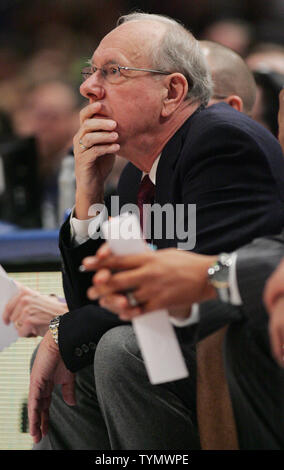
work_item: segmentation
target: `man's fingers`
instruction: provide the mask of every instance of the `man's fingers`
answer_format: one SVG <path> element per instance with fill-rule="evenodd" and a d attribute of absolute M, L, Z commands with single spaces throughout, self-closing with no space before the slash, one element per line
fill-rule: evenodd
<path fill-rule="evenodd" d="M 76 405 L 75 388 L 75 383 L 73 379 L 71 382 L 66 383 L 62 384 L 62 395 L 65 402 L 67 404 L 70 406 L 74 406 Z"/>
<path fill-rule="evenodd" d="M 6 305 L 3 313 L 3 317 L 2 317 L 5 324 L 9 324 L 12 320 L 11 321 L 11 316 L 22 294 L 21 293 L 19 294 L 14 296 Z"/>
<path fill-rule="evenodd" d="M 122 320 L 127 321 L 131 321 L 136 317 L 137 317 L 143 313 L 141 309 L 137 307 L 133 308 L 131 308 L 123 310 L 119 315 L 119 318 Z"/>
<path fill-rule="evenodd" d="M 112 294 L 118 292 L 123 292 L 135 288 L 139 285 L 143 285 L 146 278 L 144 274 L 143 269 L 138 269 L 130 271 L 125 271 L 121 272 L 111 275 L 110 270 L 102 269 L 97 273 L 93 276 L 93 280 L 94 286 L 90 287 L 87 292 L 89 299 L 94 300 L 98 299 L 100 297 Z"/>
<path fill-rule="evenodd" d="M 46 436 L 48 432 L 49 414 L 49 409 L 44 409 L 41 414 L 41 431 L 42 437 Z"/>
<path fill-rule="evenodd" d="M 99 259 L 104 259 L 112 254 L 110 247 L 108 243 L 104 243 L 97 251 L 96 255 L 98 258 Z"/>
<path fill-rule="evenodd" d="M 275 296 L 276 289 L 275 288 L 274 275 L 272 275 L 272 277 L 267 280 L 265 287 L 263 297 L 264 302 L 269 313 L 271 310 Z"/>
<path fill-rule="evenodd" d="M 93 146 L 89 148 L 84 151 L 84 159 L 88 158 L 89 162 L 96 161 L 96 159 L 100 157 L 105 156 L 116 154 L 119 150 L 120 149 L 120 145 L 115 143 L 114 144 L 110 143 L 111 144 Z"/>
<path fill-rule="evenodd" d="M 12 313 L 10 317 L 10 321 L 13 322 L 19 321 L 19 317 L 23 315 L 24 316 L 25 316 L 30 313 L 32 307 L 34 302 L 34 298 L 38 296 L 34 295 L 31 295 L 27 293 L 28 294 L 22 295 L 20 296 L 17 301 Z"/>
<path fill-rule="evenodd" d="M 101 298 L 99 303 L 102 307 L 106 308 L 116 314 L 123 320 L 132 320 L 132 318 L 141 314 L 141 306 L 134 307 L 130 307 L 127 297 L 123 296 L 119 294 L 114 295 L 109 295 Z"/>
<path fill-rule="evenodd" d="M 80 130 L 81 132 L 81 136 L 87 133 L 98 132 L 111 132 L 115 130 L 117 126 L 117 124 L 114 120 L 110 119 L 103 119 L 95 116 L 95 117 L 88 119 L 85 120 L 82 124 L 80 129 L 78 133 L 78 136 L 80 136 Z"/>
<path fill-rule="evenodd" d="M 80 120 L 80 124 L 81 126 L 86 119 L 90 119 L 94 114 L 98 113 L 101 108 L 101 103 L 97 102 L 89 104 L 88 105 L 81 109 L 80 113 L 79 114 Z"/>
<path fill-rule="evenodd" d="M 120 256 L 112 255 L 102 258 L 97 256 L 92 258 L 93 269 L 99 270 L 100 269 L 105 268 L 113 270 L 126 270 L 133 269 L 142 265 L 147 261 L 149 255 L 144 254 L 142 255 L 132 255 Z M 85 262 L 89 258 L 85 258 Z"/>
<path fill-rule="evenodd" d="M 284 88 L 280 91 L 279 96 L 279 105 L 281 110 L 283 109 L 284 111 Z"/>
<path fill-rule="evenodd" d="M 36 444 L 40 442 L 43 436 L 42 437 L 41 429 L 40 425 L 37 423 L 33 426 L 30 422 L 29 428 L 30 426 L 30 434 L 33 440 L 33 443 Z"/>
<path fill-rule="evenodd" d="M 270 312 L 269 327 L 269 333 L 271 346 L 274 357 L 280 366 L 284 368 L 284 299 L 282 296 L 273 307 L 272 311 Z"/>
<path fill-rule="evenodd" d="M 93 276 L 93 281 L 96 285 L 96 287 L 92 286 L 87 290 L 87 295 L 90 300 L 94 300 L 98 299 L 101 295 L 104 295 L 112 292 L 116 290 L 112 286 L 108 284 L 111 283 L 111 279 L 112 275 L 110 271 L 106 269 L 102 269 L 97 273 Z"/>
<path fill-rule="evenodd" d="M 123 295 L 119 294 L 111 294 L 100 299 L 100 305 L 114 312 L 115 313 L 120 314 L 127 306 L 128 308 L 128 302 L 127 298 Z"/>
<path fill-rule="evenodd" d="M 100 116 L 100 111 L 102 106 L 101 103 L 97 102 L 96 103 L 92 103 L 86 106 L 81 110 L 79 115 L 80 119 L 80 126 L 84 126 L 85 122 L 88 121 L 96 121 L 94 125 L 98 125 L 98 129 L 106 130 L 110 130 L 116 128 L 117 124 L 114 120 Z M 88 127 L 88 122 L 86 124 Z"/>
<path fill-rule="evenodd" d="M 284 260 L 280 262 L 277 268 L 267 281 L 265 287 L 263 297 L 264 302 L 269 313 L 271 313 L 271 311 L 274 307 L 275 302 L 277 302 L 279 297 L 284 296 L 284 288 L 282 279 L 284 274 Z"/>
<path fill-rule="evenodd" d="M 41 423 L 41 419 L 39 411 L 37 408 L 37 404 L 35 400 L 30 400 L 29 403 L 28 407 L 29 427 L 29 431 L 34 440 L 34 442 L 39 442 L 41 438 L 41 427 L 40 429 Z"/>
<path fill-rule="evenodd" d="M 96 285 L 103 284 L 107 283 L 111 281 L 112 274 L 110 270 L 108 269 L 102 269 L 96 273 L 93 277 L 93 281 Z"/>
<path fill-rule="evenodd" d="M 95 256 L 90 256 L 83 259 L 83 264 L 87 270 L 98 270 L 103 268 L 107 268 L 113 270 L 123 270 L 132 269 L 141 266 L 151 259 L 152 252 L 146 252 L 142 254 L 136 255 L 125 255 L 123 256 L 113 255 L 107 243 L 104 243 L 98 250 Z"/>
<path fill-rule="evenodd" d="M 89 149 L 90 148 L 96 145 L 106 144 L 110 144 L 115 143 L 118 138 L 118 134 L 115 132 L 103 132 L 99 131 L 97 132 L 89 132 L 85 134 L 83 134 L 81 138 L 79 143 L 82 144 Z"/>
<path fill-rule="evenodd" d="M 284 353 L 284 346 L 282 337 L 277 329 L 278 328 L 271 327 L 270 330 L 270 340 L 272 352 L 272 354 L 277 362 L 281 367 L 284 367 L 284 359 L 283 361 Z"/>
<path fill-rule="evenodd" d="M 26 323 L 18 327 L 17 328 L 18 333 L 19 337 L 33 337 L 37 336 L 35 330 L 34 332 L 34 327 L 30 323 Z"/>
<path fill-rule="evenodd" d="M 89 256 L 85 258 L 82 260 L 82 264 L 85 268 L 87 271 L 91 271 L 95 270 L 95 266 L 97 266 L 97 261 L 98 259 L 102 260 L 106 258 L 111 255 L 111 251 L 109 246 L 108 243 L 104 243 L 97 251 L 95 256 Z"/>
<path fill-rule="evenodd" d="M 37 400 L 35 398 L 29 400 L 29 405 L 28 409 L 30 434 L 33 438 L 33 442 L 37 443 L 48 433 L 49 415 L 49 410 L 51 399 L 51 391 L 48 397 L 41 398 Z M 53 386 L 49 388 L 52 390 Z"/>

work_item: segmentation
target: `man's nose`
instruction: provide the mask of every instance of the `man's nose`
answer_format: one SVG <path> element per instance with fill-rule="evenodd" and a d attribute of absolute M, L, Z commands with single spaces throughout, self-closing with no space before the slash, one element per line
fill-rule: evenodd
<path fill-rule="evenodd" d="M 80 88 L 80 92 L 85 98 L 93 100 L 100 100 L 104 97 L 105 93 L 105 92 L 104 88 L 100 82 L 99 73 L 98 74 L 99 70 L 97 72 L 93 74 L 81 84 Z"/>

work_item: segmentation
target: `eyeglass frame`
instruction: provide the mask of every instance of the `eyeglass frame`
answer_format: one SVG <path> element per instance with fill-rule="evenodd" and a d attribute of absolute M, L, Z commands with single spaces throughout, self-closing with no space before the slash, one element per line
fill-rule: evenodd
<path fill-rule="evenodd" d="M 141 71 L 160 74 L 165 75 L 170 75 L 172 72 L 159 71 L 159 70 L 143 68 L 130 67 L 126 66 L 121 66 L 118 64 L 105 64 L 108 65 L 113 65 L 113 66 L 118 68 L 119 74 L 121 70 L 132 71 Z M 81 70 L 81 74 L 83 77 L 83 82 L 85 82 L 89 77 L 95 73 L 99 70 L 103 70 L 104 66 L 100 68 L 95 66 L 90 65 L 85 67 Z M 93 71 L 88 72 L 84 72 L 84 69 L 88 69 L 87 68 Z M 85 78 L 84 79 L 84 75 L 88 75 L 88 78 Z"/>

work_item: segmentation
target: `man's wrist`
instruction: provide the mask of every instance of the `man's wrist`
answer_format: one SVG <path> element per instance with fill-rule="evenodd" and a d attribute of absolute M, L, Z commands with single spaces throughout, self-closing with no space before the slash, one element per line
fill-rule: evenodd
<path fill-rule="evenodd" d="M 206 259 L 204 259 L 204 264 L 203 268 L 204 270 L 203 277 L 204 275 L 203 284 L 203 290 L 200 299 L 198 299 L 198 303 L 205 301 L 212 300 L 216 298 L 217 297 L 217 293 L 215 288 L 209 280 L 208 271 L 212 265 L 213 265 L 217 262 L 218 258 L 217 256 L 206 256 Z"/>
<path fill-rule="evenodd" d="M 218 257 L 208 269 L 208 277 L 209 285 L 211 285 L 220 300 L 226 303 L 231 302 L 230 286 L 229 279 L 230 269 L 233 263 L 233 254 L 221 253 Z"/>
<path fill-rule="evenodd" d="M 173 307 L 168 309 L 168 314 L 169 312 L 170 317 L 175 318 L 179 321 L 182 321 L 186 319 L 190 316 L 191 312 L 191 307 L 187 307 Z"/>
<path fill-rule="evenodd" d="M 59 352 L 59 345 L 55 343 L 51 332 L 50 329 L 48 329 L 44 337 L 44 341 L 46 345 L 47 344 L 48 349 L 50 352 L 58 354 Z"/>
<path fill-rule="evenodd" d="M 94 217 L 94 214 L 90 215 L 89 212 L 91 207 L 96 204 L 104 204 L 104 187 L 90 197 L 82 196 L 80 194 L 76 193 L 75 205 L 74 211 L 74 215 L 77 219 L 82 220 L 86 220 L 90 218 Z"/>
<path fill-rule="evenodd" d="M 195 324 L 199 322 L 199 305 L 195 303 L 192 306 L 187 309 L 187 313 L 188 313 L 187 317 L 181 318 L 170 316 L 170 322 L 176 327 L 184 327 L 189 326 Z"/>

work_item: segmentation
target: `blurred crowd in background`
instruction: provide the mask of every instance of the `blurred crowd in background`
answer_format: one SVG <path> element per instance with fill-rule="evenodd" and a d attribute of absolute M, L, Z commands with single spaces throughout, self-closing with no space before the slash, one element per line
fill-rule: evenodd
<path fill-rule="evenodd" d="M 136 10 L 168 15 L 180 21 L 191 30 L 197 38 L 215 41 L 233 49 L 243 57 L 254 72 L 258 88 L 257 97 L 252 117 L 260 122 L 277 137 L 278 94 L 284 83 L 284 0 L 160 0 L 133 1 L 128 0 L 0 0 L 0 155 L 6 151 L 8 142 L 14 139 L 34 138 L 37 159 L 38 195 L 34 203 L 40 205 L 41 219 L 38 225 L 45 228 L 56 228 L 61 224 L 62 214 L 58 215 L 58 184 L 63 158 L 72 153 L 72 139 L 78 127 L 78 112 L 85 102 L 78 92 L 81 79 L 80 71 L 92 54 L 100 40 L 115 24 L 120 15 Z M 0 160 L 0 219 L 23 227 L 37 225 L 33 222 L 18 221 L 1 209 L 5 202 L 3 196 L 6 190 L 4 179 L 6 162 L 2 163 L 2 178 Z M 120 159 L 109 183 L 109 193 L 115 186 L 124 162 Z"/>

